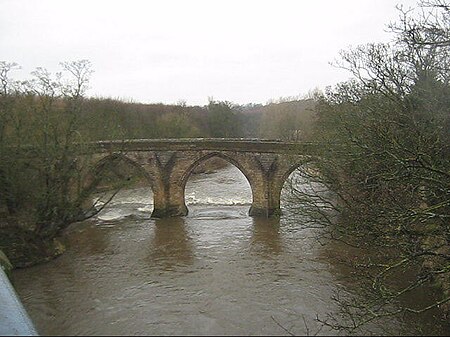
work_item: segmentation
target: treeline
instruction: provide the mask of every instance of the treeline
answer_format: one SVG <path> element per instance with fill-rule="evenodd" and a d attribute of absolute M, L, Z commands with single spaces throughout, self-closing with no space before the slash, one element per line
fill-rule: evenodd
<path fill-rule="evenodd" d="M 79 98 L 74 127 L 81 141 L 112 140 L 122 139 L 193 138 L 250 138 L 273 139 L 292 141 L 304 141 L 311 137 L 313 122 L 315 118 L 314 110 L 316 103 L 312 98 L 279 101 L 266 104 L 255 104 L 239 105 L 226 101 L 211 101 L 205 106 L 196 106 L 159 104 L 147 104 L 123 101 L 110 98 L 88 98 L 83 96 Z M 2 123 L 1 128 L 4 135 L 16 135 L 8 138 L 8 141 L 16 144 L 34 143 L 34 134 L 39 134 L 43 128 L 40 110 L 36 108 L 36 104 L 44 104 L 55 124 L 65 125 L 67 116 L 65 112 L 67 105 L 66 98 L 53 92 L 58 88 L 52 88 L 49 93 L 23 87 L 19 90 L 20 84 L 8 77 L 4 79 L 4 94 L 0 96 L 0 104 L 2 108 Z M 11 75 L 18 66 L 13 63 L 0 62 L 0 70 L 6 75 Z M 50 74 L 45 69 L 37 68 L 48 76 L 51 82 Z M 35 84 L 39 81 L 34 77 L 27 85 Z M 48 102 L 42 103 L 43 98 L 49 94 L 53 96 L 45 98 Z"/>
<path fill-rule="evenodd" d="M 315 117 L 314 108 L 316 103 L 312 98 L 307 99 L 261 105 L 250 104 L 241 106 L 228 102 L 212 101 L 206 106 L 197 106 L 154 104 L 131 103 L 109 98 L 83 98 L 77 115 L 77 133 L 87 141 L 120 139 L 193 138 L 250 138 L 273 139 L 292 141 L 303 141 L 309 139 L 312 133 L 312 127 Z M 30 128 L 27 132 L 21 132 L 21 136 L 15 140 L 19 143 L 26 143 L 33 133 L 33 127 L 38 134 L 40 125 L 35 123 L 35 119 L 39 117 L 30 102 L 38 100 L 38 96 L 16 96 L 14 100 L 15 118 L 21 129 Z M 60 98 L 55 98 L 53 104 L 62 112 L 65 108 L 66 102 Z M 3 127 L 6 133 L 11 134 L 19 126 L 4 122 Z M 64 114 L 59 114 L 54 116 L 64 123 Z M 7 104 L 8 99 L 0 97 L 0 102 Z"/>
<path fill-rule="evenodd" d="M 253 138 L 276 139 L 296 141 L 306 140 L 311 134 L 314 117 L 314 109 L 315 103 L 313 99 L 307 99 L 259 105 L 254 104 L 238 105 L 225 101 L 212 101 L 206 106 L 195 106 L 133 103 L 107 98 L 87 98 L 83 103 L 83 108 L 81 118 L 83 127 L 80 131 L 89 139 L 93 140 L 151 138 Z"/>

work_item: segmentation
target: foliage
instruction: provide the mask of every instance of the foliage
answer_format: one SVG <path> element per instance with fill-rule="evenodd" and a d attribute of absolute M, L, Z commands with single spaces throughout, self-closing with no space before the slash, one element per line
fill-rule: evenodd
<path fill-rule="evenodd" d="M 408 313 L 420 314 L 439 307 L 448 309 L 450 298 L 450 141 L 449 30 L 449 5 L 442 0 L 423 2 L 417 11 L 401 11 L 400 23 L 389 26 L 397 39 L 390 44 L 369 44 L 341 53 L 341 62 L 337 65 L 350 71 L 354 78 L 326 91 L 319 102 L 316 140 L 327 145 L 314 162 L 320 172 L 319 176 L 308 171 L 301 173 L 311 181 L 311 188 L 293 190 L 299 203 L 299 211 L 303 212 L 323 228 L 325 234 L 362 251 L 362 257 L 351 263 L 354 272 L 366 286 L 363 302 L 337 298 L 342 308 L 341 317 L 333 317 L 325 322 L 336 329 L 353 330 L 380 317 Z M 408 295 L 429 286 L 440 286 L 440 295 L 423 303 L 404 304 Z M 411 275 L 409 284 L 398 284 L 395 277 L 406 274 Z"/>
<path fill-rule="evenodd" d="M 102 140 L 144 138 L 148 139 L 159 138 L 187 138 L 192 137 L 207 136 L 206 115 L 205 109 L 200 107 L 191 107 L 175 105 L 151 104 L 143 104 L 131 102 L 125 102 L 108 98 L 91 98 L 85 100 L 82 118 L 82 122 L 85 126 L 81 132 L 91 139 Z"/>
<path fill-rule="evenodd" d="M 88 140 L 81 135 L 81 118 L 84 102 L 83 96 L 88 87 L 89 78 L 92 72 L 90 63 L 85 60 L 66 63 L 61 63 L 62 73 L 52 74 L 42 68 L 38 68 L 33 72 L 31 80 L 20 82 L 11 80 L 7 75 L 18 66 L 4 62 L 0 63 L 2 87 L 0 99 L 1 134 L 0 139 L 0 208 L 6 211 L 6 216 L 17 221 L 21 220 L 40 237 L 44 239 L 53 238 L 62 228 L 75 221 L 85 218 L 88 214 L 82 209 L 91 197 L 85 192 L 84 178 L 88 170 L 88 153 L 85 145 Z"/>
<path fill-rule="evenodd" d="M 219 102 L 211 100 L 208 106 L 208 120 L 210 133 L 211 137 L 218 138 L 234 138 L 239 136 L 242 132 L 240 126 L 239 114 L 237 110 L 232 103 L 228 102 Z"/>
<path fill-rule="evenodd" d="M 193 138 L 200 137 L 201 133 L 198 127 L 193 124 L 188 113 L 184 112 L 172 112 L 163 115 L 157 120 L 156 125 L 158 138 Z"/>
<path fill-rule="evenodd" d="M 315 99 L 307 99 L 291 101 L 282 101 L 278 103 L 271 103 L 264 107 L 260 125 L 259 133 L 261 138 L 276 139 L 280 139 L 288 141 L 302 141 L 306 140 L 311 136 L 311 132 L 313 128 L 315 103 Z"/>

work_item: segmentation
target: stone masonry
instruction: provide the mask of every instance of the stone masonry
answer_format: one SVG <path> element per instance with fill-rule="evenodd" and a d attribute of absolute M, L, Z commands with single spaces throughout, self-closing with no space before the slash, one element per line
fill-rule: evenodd
<path fill-rule="evenodd" d="M 220 157 L 234 165 L 242 172 L 247 179 L 251 187 L 253 201 L 248 215 L 269 217 L 280 215 L 280 198 L 281 190 L 285 181 L 291 172 L 305 161 L 313 153 L 314 145 L 307 143 L 291 143 L 245 139 L 166 139 L 164 140 L 132 140 L 121 142 L 116 141 L 95 143 L 96 151 L 95 159 L 97 168 L 112 159 L 122 159 L 142 170 L 150 183 L 154 196 L 154 208 L 152 216 L 159 218 L 181 216 L 187 215 L 188 211 L 185 202 L 185 187 L 190 175 L 195 167 L 202 162 L 212 157 Z"/>

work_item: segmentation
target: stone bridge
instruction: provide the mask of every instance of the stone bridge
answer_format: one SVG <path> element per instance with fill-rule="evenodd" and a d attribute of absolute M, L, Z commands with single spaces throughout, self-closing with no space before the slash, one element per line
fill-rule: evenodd
<path fill-rule="evenodd" d="M 122 159 L 142 170 L 150 183 L 154 196 L 154 208 L 152 216 L 161 218 L 187 215 L 188 211 L 185 202 L 185 187 L 191 173 L 196 166 L 212 157 L 220 157 L 237 167 L 247 179 L 251 187 L 252 195 L 252 204 L 248 214 L 252 216 L 263 216 L 268 217 L 280 214 L 280 195 L 284 182 L 293 170 L 303 163 L 314 151 L 315 145 L 310 143 L 292 143 L 246 139 L 180 139 L 146 140 L 113 141 L 104 141 L 95 143 L 95 158 L 97 171 L 114 159 Z"/>

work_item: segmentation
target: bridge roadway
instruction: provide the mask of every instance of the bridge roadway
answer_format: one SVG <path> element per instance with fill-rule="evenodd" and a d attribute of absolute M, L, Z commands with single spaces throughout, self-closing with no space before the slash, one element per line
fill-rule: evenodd
<path fill-rule="evenodd" d="M 120 141 L 102 141 L 90 144 L 88 151 L 96 153 L 93 157 L 95 167 L 91 185 L 101 176 L 101 172 L 118 161 L 124 161 L 138 168 L 148 179 L 154 194 L 154 204 L 153 217 L 187 216 L 188 210 L 185 204 L 185 189 L 186 183 L 193 169 L 202 162 L 213 157 L 220 157 L 234 165 L 244 174 L 250 184 L 252 193 L 252 204 L 248 215 L 269 217 L 280 215 L 280 198 L 281 190 L 286 179 L 292 171 L 307 160 L 310 156 L 314 155 L 317 145 L 312 143 L 297 143 L 267 140 L 245 139 L 212 139 L 197 138 L 193 139 L 139 139 Z"/>
<path fill-rule="evenodd" d="M 319 144 L 308 142 L 289 142 L 274 140 L 270 140 L 247 138 L 181 138 L 179 139 L 137 139 L 104 141 L 100 141 L 90 144 L 97 151 L 145 151 L 149 150 L 160 151 L 193 151 L 197 150 L 224 151 L 228 150 L 232 151 L 260 153 L 269 153 L 292 154 L 296 155 L 301 154 L 313 154 L 317 148 Z"/>

